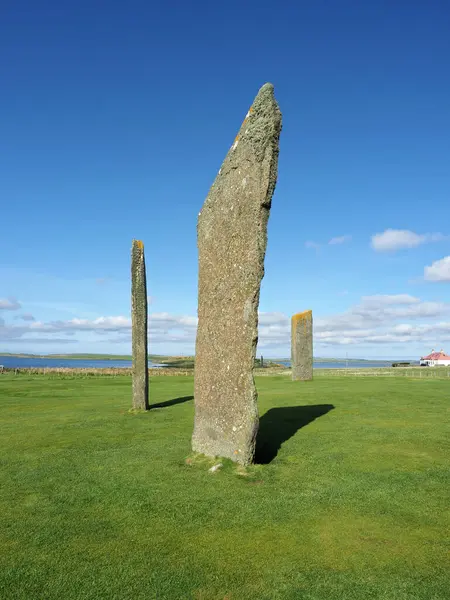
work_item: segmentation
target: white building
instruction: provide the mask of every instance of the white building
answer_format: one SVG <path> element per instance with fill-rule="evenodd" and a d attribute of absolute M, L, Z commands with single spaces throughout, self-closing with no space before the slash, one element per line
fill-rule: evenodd
<path fill-rule="evenodd" d="M 420 366 L 430 366 L 432 367 L 437 366 L 450 366 L 450 356 L 446 355 L 443 350 L 436 352 L 433 350 L 431 354 L 420 359 Z"/>

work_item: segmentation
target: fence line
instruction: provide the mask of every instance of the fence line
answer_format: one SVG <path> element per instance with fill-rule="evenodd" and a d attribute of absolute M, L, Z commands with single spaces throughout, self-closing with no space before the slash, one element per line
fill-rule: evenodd
<path fill-rule="evenodd" d="M 131 376 L 132 372 L 132 368 L 69 368 L 47 367 L 25 367 L 15 368 L 4 368 L 0 372 L 5 374 L 12 373 L 17 376 L 22 375 L 43 375 L 61 377 L 85 377 L 106 376 Z M 194 371 L 190 370 L 174 368 L 150 368 L 149 373 L 152 377 L 157 376 L 171 376 L 182 375 L 184 376 L 193 375 Z"/>
<path fill-rule="evenodd" d="M 355 369 L 350 368 L 330 369 L 314 368 L 314 377 L 392 377 L 399 378 L 404 377 L 414 379 L 450 379 L 450 368 L 442 367 L 431 368 L 427 367 L 395 368 L 390 367 L 367 368 Z M 73 377 L 116 376 L 131 376 L 132 368 L 59 368 L 51 367 L 41 368 L 33 367 L 11 368 L 2 367 L 0 374 L 29 375 L 44 375 L 60 377 Z M 149 369 L 149 373 L 152 377 L 157 376 L 191 376 L 195 373 L 193 369 L 182 369 L 174 368 L 155 368 Z M 259 368 L 255 369 L 255 376 L 270 376 L 279 375 L 290 376 L 291 370 L 287 368 Z"/>
<path fill-rule="evenodd" d="M 379 368 L 343 369 L 314 369 L 314 376 L 357 377 L 392 377 L 399 378 L 404 377 L 416 379 L 446 379 L 450 378 L 450 369 L 444 367 L 430 368 L 422 368 L 418 367 L 408 368 L 391 368 Z"/>

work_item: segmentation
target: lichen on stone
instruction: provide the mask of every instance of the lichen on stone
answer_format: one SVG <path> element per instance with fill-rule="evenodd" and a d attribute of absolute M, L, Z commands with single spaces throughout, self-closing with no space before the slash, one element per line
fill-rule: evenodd
<path fill-rule="evenodd" d="M 313 356 L 312 309 L 293 315 L 291 322 L 291 358 L 292 380 L 311 380 L 313 377 Z"/>

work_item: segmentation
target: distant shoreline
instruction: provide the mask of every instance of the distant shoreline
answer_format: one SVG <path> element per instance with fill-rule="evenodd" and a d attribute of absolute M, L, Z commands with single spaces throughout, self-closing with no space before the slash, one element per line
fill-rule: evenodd
<path fill-rule="evenodd" d="M 28 358 L 35 359 L 58 359 L 77 360 L 132 361 L 132 355 L 97 354 L 89 353 L 59 354 L 48 354 L 10 353 L 0 353 L 0 357 Z M 363 362 L 380 363 L 397 362 L 400 359 L 374 359 L 352 358 L 347 359 L 343 358 L 324 358 L 314 357 L 313 361 L 317 363 L 328 362 L 344 363 Z M 168 363 L 194 360 L 194 356 L 177 356 L 149 355 L 148 360 L 156 363 Z M 263 359 L 269 363 L 282 363 L 290 360 L 290 358 L 270 358 L 268 357 Z M 404 359 L 412 363 L 413 359 Z"/>

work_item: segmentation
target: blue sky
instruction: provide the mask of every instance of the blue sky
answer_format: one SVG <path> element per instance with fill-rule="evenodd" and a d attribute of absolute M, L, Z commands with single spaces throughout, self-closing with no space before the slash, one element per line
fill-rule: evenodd
<path fill-rule="evenodd" d="M 133 237 L 144 240 L 151 305 L 150 351 L 156 353 L 191 354 L 195 337 L 197 276 L 196 219 L 208 190 L 260 85 L 272 81 L 283 116 L 278 182 L 271 210 L 265 277 L 261 294 L 260 352 L 267 356 L 289 355 L 289 316 L 312 307 L 315 319 L 315 352 L 316 356 L 416 357 L 438 347 L 450 348 L 450 57 L 450 6 L 446 1 L 368 2 L 337 0 L 306 2 L 205 2 L 83 1 L 65 4 L 54 0 L 6 0 L 0 21 L 0 216 L 0 352 L 130 352 L 130 250 Z"/>

